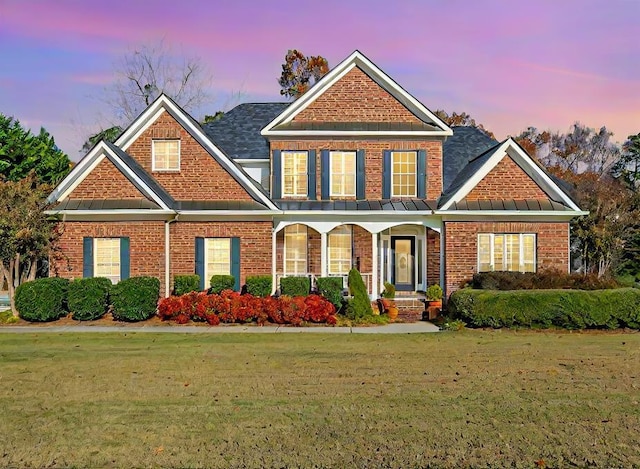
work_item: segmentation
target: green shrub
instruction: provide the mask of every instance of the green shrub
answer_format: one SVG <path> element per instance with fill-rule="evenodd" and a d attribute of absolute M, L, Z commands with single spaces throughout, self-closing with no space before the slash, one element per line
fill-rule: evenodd
<path fill-rule="evenodd" d="M 271 295 L 272 291 L 272 285 L 273 281 L 271 275 L 261 275 L 259 276 L 247 276 L 246 283 L 247 293 L 257 297 L 266 297 Z"/>
<path fill-rule="evenodd" d="M 200 291 L 200 276 L 196 274 L 190 275 L 176 275 L 174 278 L 174 295 L 179 296 L 188 293 L 196 291 Z"/>
<path fill-rule="evenodd" d="M 513 327 L 540 328 L 559 327 L 569 329 L 599 328 L 612 329 L 619 327 L 640 328 L 640 290 L 626 288 L 605 290 L 545 290 L 495 291 L 464 289 L 454 292 L 449 299 L 448 310 L 456 318 L 461 319 L 474 327 Z"/>
<path fill-rule="evenodd" d="M 109 306 L 109 294 L 112 284 L 109 279 L 101 277 L 92 277 L 88 278 L 77 279 L 70 283 L 68 289 L 68 309 L 73 315 L 73 319 L 84 321 L 98 319 L 104 315 L 107 311 Z"/>
<path fill-rule="evenodd" d="M 383 298 L 392 299 L 394 299 L 396 290 L 395 286 L 389 282 L 384 282 L 384 289 L 380 296 Z"/>
<path fill-rule="evenodd" d="M 15 295 L 15 304 L 21 318 L 34 322 L 43 322 L 56 320 L 68 314 L 67 303 L 69 280 L 56 277 L 38 279 L 21 284 L 16 290 Z"/>
<path fill-rule="evenodd" d="M 346 309 L 346 315 L 349 319 L 356 320 L 373 315 L 373 312 L 370 299 L 365 285 L 361 275 L 357 269 L 354 268 L 350 270 L 348 277 L 348 282 L 350 291 L 352 298 L 348 301 Z"/>
<path fill-rule="evenodd" d="M 235 277 L 232 275 L 213 275 L 210 280 L 210 286 L 209 293 L 220 294 L 224 290 L 234 290 L 235 284 Z"/>
<path fill-rule="evenodd" d="M 335 306 L 336 310 L 339 311 L 343 304 L 343 281 L 342 277 L 320 277 L 316 279 L 318 292 Z"/>
<path fill-rule="evenodd" d="M 280 279 L 280 284 L 281 294 L 294 297 L 297 296 L 307 296 L 310 292 L 310 279 L 307 277 L 284 277 Z"/>
<path fill-rule="evenodd" d="M 553 269 L 532 273 L 510 272 L 497 271 L 493 272 L 484 272 L 475 274 L 471 282 L 471 287 L 477 289 L 494 290 L 571 289 L 590 290 L 611 289 L 620 287 L 617 281 L 610 278 L 600 278 L 594 274 L 571 274 Z"/>
<path fill-rule="evenodd" d="M 442 299 L 443 295 L 443 291 L 439 284 L 434 284 L 430 286 L 429 286 L 426 291 L 426 299 L 430 301 L 437 301 Z"/>
<path fill-rule="evenodd" d="M 156 311 L 159 296 L 160 282 L 157 278 L 140 276 L 122 280 L 117 284 L 113 286 L 110 295 L 113 309 L 112 310 L 114 319 L 124 321 L 139 321 L 148 319 L 154 315 Z"/>

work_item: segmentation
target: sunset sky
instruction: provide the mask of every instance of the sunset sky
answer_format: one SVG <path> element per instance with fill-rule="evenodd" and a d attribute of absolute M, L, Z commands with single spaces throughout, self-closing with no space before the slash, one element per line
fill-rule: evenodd
<path fill-rule="evenodd" d="M 429 108 L 469 113 L 500 139 L 517 134 L 528 126 L 566 132 L 576 120 L 590 127 L 606 126 L 619 142 L 640 131 L 640 0 L 314 0 L 255 0 L 161 1 L 131 0 L 0 0 L 0 113 L 14 117 L 37 132 L 41 125 L 53 134 L 59 147 L 76 161 L 85 138 L 105 124 L 104 88 L 114 81 L 114 62 L 141 44 L 156 44 L 161 40 L 177 54 L 199 57 L 212 73 L 211 102 L 193 114 L 197 118 L 242 102 L 283 101 L 277 81 L 287 49 L 297 48 L 307 55 L 323 55 L 333 67 L 357 48 Z"/>

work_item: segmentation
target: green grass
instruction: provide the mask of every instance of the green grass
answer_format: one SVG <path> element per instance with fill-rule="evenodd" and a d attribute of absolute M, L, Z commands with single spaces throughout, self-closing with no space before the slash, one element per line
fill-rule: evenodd
<path fill-rule="evenodd" d="M 223 334 L 164 334 L 142 333 L 112 334 L 0 334 L 0 467 L 540 467 L 638 467 L 640 460 L 640 334 L 468 331 L 457 333 L 413 335 Z"/>

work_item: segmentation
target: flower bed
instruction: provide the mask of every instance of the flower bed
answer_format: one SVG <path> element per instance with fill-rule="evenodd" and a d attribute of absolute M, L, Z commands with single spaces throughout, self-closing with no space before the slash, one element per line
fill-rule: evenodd
<path fill-rule="evenodd" d="M 282 296 L 278 298 L 270 297 L 258 297 L 248 294 L 243 295 L 230 290 L 224 290 L 219 294 L 208 294 L 204 292 L 193 292 L 180 296 L 174 296 L 160 300 L 158 307 L 158 316 L 164 321 L 174 321 L 179 324 L 184 324 L 190 321 L 199 322 L 206 322 L 211 325 L 217 325 L 221 323 L 250 323 L 254 322 L 261 325 L 269 323 L 282 324 L 288 324 L 299 326 L 305 323 L 321 323 L 333 325 L 337 322 L 335 306 L 323 297 L 318 295 L 300 296 L 296 297 Z"/>

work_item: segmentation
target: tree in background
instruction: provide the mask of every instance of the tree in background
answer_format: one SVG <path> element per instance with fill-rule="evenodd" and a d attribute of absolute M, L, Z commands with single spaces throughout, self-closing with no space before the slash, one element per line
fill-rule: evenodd
<path fill-rule="evenodd" d="M 629 136 L 627 141 L 623 144 L 622 149 L 621 157 L 615 165 L 613 169 L 616 176 L 620 177 L 631 187 L 635 189 L 640 189 L 640 133 Z"/>
<path fill-rule="evenodd" d="M 118 126 L 114 126 L 103 130 L 92 136 L 83 144 L 82 151 L 86 153 L 93 148 L 96 144 L 102 140 L 109 142 L 114 142 L 123 131 L 122 127 Z"/>
<path fill-rule="evenodd" d="M 288 51 L 285 57 L 285 62 L 282 66 L 282 72 L 279 81 L 281 88 L 280 94 L 289 97 L 296 99 L 303 94 L 329 71 L 328 61 L 321 56 L 305 56 L 296 49 Z"/>
<path fill-rule="evenodd" d="M 491 138 L 495 138 L 494 134 L 486 129 L 482 124 L 477 124 L 475 120 L 470 115 L 465 112 L 460 113 L 454 112 L 452 114 L 448 114 L 445 110 L 439 109 L 435 111 L 436 116 L 446 123 L 449 127 L 457 126 L 474 127 L 482 131 Z"/>
<path fill-rule="evenodd" d="M 51 189 L 50 185 L 41 183 L 33 171 L 28 176 L 17 181 L 0 181 L 0 283 L 6 282 L 8 286 L 11 307 L 13 314 L 17 316 L 14 299 L 15 289 L 23 282 L 35 279 L 39 259 L 47 258 L 55 250 L 60 234 L 60 226 L 57 219 L 44 213 L 47 207 L 46 198 Z"/>
<path fill-rule="evenodd" d="M 57 184 L 70 172 L 71 163 L 67 155 L 62 152 L 55 144 L 53 137 L 42 127 L 36 136 L 28 130 L 23 128 L 18 120 L 0 114 L 0 179 L 16 181 L 26 177 L 29 173 L 34 172 L 40 183 Z"/>

